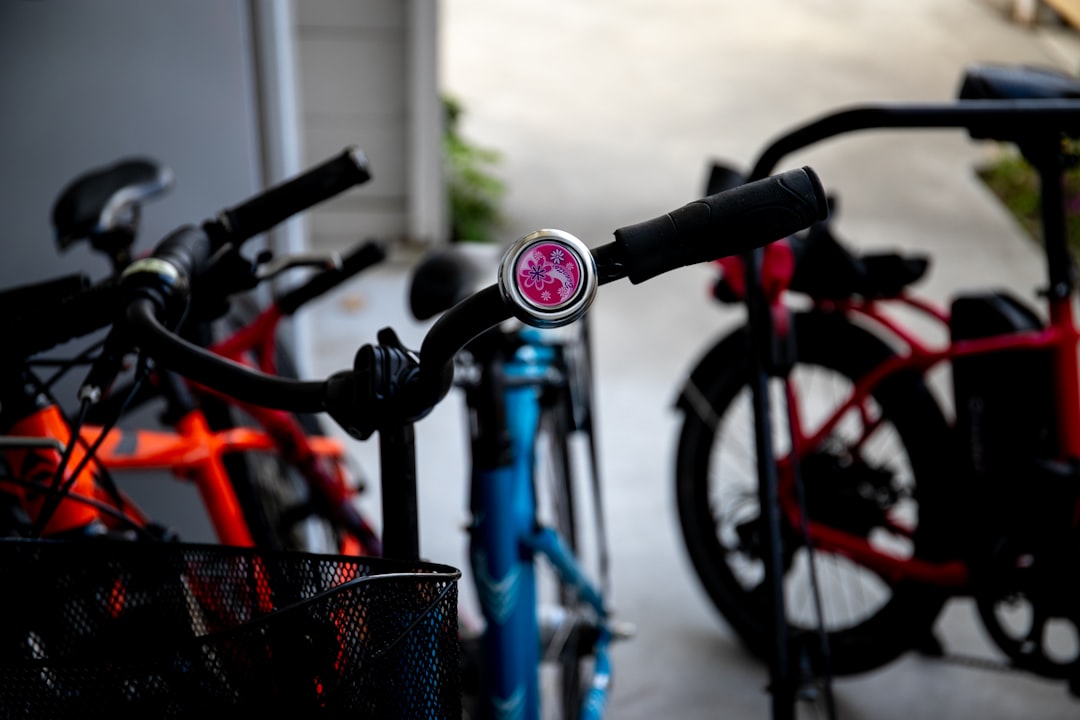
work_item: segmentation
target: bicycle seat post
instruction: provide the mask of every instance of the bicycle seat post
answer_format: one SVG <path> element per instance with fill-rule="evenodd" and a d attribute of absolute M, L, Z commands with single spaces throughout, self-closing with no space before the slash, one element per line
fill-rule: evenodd
<path fill-rule="evenodd" d="M 1040 209 L 1043 241 L 1048 265 L 1048 297 L 1052 300 L 1065 300 L 1071 295 L 1075 282 L 1075 275 L 1068 247 L 1065 216 L 1064 173 L 1071 159 L 1062 149 L 1060 136 L 1056 134 L 1048 138 L 1038 138 L 1020 144 L 1024 156 L 1035 168 L 1039 176 L 1041 204 Z"/>
<path fill-rule="evenodd" d="M 1036 169 L 1039 177 L 1042 236 L 1047 267 L 1048 287 L 1045 291 L 1051 324 L 1060 328 L 1073 328 L 1075 324 L 1072 296 L 1075 285 L 1075 271 L 1069 245 L 1066 225 L 1065 170 L 1077 160 L 1063 146 L 1061 133 L 1044 133 L 1023 139 L 1017 143 L 1026 160 Z M 1058 344 L 1054 352 L 1056 375 L 1060 379 L 1058 388 L 1057 417 L 1059 450 L 1064 457 L 1080 457 L 1080 438 L 1074 430 L 1080 422 L 1080 350 L 1075 343 Z"/>

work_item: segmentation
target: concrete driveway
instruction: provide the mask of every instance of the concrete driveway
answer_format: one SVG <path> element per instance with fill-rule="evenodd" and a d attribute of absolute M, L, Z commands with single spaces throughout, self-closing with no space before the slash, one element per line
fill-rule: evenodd
<path fill-rule="evenodd" d="M 446 0 L 442 5 L 444 87 L 464 101 L 466 135 L 503 153 L 500 173 L 508 183 L 506 241 L 541 227 L 564 228 L 593 245 L 607 242 L 613 229 L 677 207 L 700 194 L 707 160 L 716 156 L 746 166 L 762 146 L 787 128 L 842 106 L 871 101 L 951 99 L 965 65 L 974 61 L 1032 62 L 1076 68 L 1072 32 L 1043 28 L 1035 31 L 1012 24 L 997 4 L 981 0 L 843 0 L 724 2 L 712 0 Z M 717 306 L 706 299 L 711 270 L 699 266 L 638 286 L 621 283 L 605 288 L 595 306 L 600 440 L 618 614 L 639 626 L 638 638 L 617 648 L 612 718 L 768 718 L 765 668 L 744 652 L 702 593 L 683 551 L 673 505 L 673 451 L 679 419 L 670 406 L 684 374 L 715 337 L 741 319 L 739 311 Z M 861 133 L 788 158 L 783 167 L 811 164 L 841 198 L 840 233 L 859 247 L 902 247 L 932 252 L 935 265 L 920 289 L 939 301 L 963 287 L 1007 286 L 1033 301 L 1044 272 L 1037 252 L 971 172 L 987 151 L 956 131 Z M 879 672 L 835 683 L 842 718 L 1076 718 L 1080 708 L 1063 687 L 1019 674 L 990 672 L 909 656 Z M 454 396 L 417 426 L 424 552 L 434 560 L 464 566 L 465 477 L 461 403 Z M 417 345 L 425 327 L 405 318 L 404 265 L 387 266 L 354 287 L 320 301 L 313 321 L 318 375 L 350 365 L 354 349 L 383 325 L 396 325 L 405 341 Z M 997 659 L 965 601 L 950 604 L 938 628 L 950 649 Z M 377 468 L 374 445 L 356 448 L 364 467 Z"/>

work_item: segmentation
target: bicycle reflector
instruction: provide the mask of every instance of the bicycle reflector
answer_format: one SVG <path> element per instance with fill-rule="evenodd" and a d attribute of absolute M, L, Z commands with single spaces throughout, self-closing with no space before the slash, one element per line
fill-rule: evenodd
<path fill-rule="evenodd" d="M 511 245 L 504 255 L 499 268 L 499 287 L 502 296 L 518 319 L 529 325 L 542 328 L 560 327 L 573 322 L 582 316 L 592 303 L 598 287 L 596 267 L 592 254 L 582 241 L 570 234 L 559 230 L 546 229 L 532 232 Z"/>

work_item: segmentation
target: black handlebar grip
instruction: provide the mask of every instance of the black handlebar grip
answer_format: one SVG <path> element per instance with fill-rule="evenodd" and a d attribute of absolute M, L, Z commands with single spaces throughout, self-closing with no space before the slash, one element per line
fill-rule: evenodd
<path fill-rule="evenodd" d="M 627 276 L 635 285 L 672 269 L 742 253 L 783 238 L 827 217 L 828 211 L 825 192 L 815 172 L 808 166 L 727 190 L 690 203 L 665 215 L 616 230 L 615 245 L 620 249 Z"/>
<path fill-rule="evenodd" d="M 305 303 L 327 292 L 367 268 L 382 261 L 386 256 L 385 246 L 379 241 L 368 241 L 351 250 L 342 260 L 340 267 L 323 271 L 315 275 L 303 284 L 281 296 L 277 301 L 278 308 L 286 315 L 291 315 Z"/>
<path fill-rule="evenodd" d="M 371 177 L 366 157 L 358 147 L 349 147 L 337 156 L 230 209 L 222 211 L 218 221 L 230 242 L 240 243 L 265 231 L 294 215 L 335 196 L 352 187 L 366 182 Z"/>
<path fill-rule="evenodd" d="M 56 302 L 58 298 L 64 298 L 84 292 L 91 286 L 90 278 L 83 274 L 71 274 L 60 277 L 18 286 L 0 291 L 0 306 L 3 310 L 4 320 L 14 321 L 23 315 L 31 313 L 45 305 Z"/>
<path fill-rule="evenodd" d="M 169 262 L 178 270 L 181 277 L 188 281 L 200 274 L 209 259 L 211 254 L 210 241 L 206 234 L 193 226 L 184 226 L 174 232 L 158 244 L 152 252 L 151 257 Z"/>
<path fill-rule="evenodd" d="M 119 298 L 118 285 L 111 279 L 101 284 L 86 288 L 76 293 L 36 304 L 18 317 L 4 323 L 4 336 L 13 339 L 4 349 L 3 356 L 11 358 L 25 358 L 50 349 L 61 344 L 89 334 L 108 325 L 113 321 Z"/>

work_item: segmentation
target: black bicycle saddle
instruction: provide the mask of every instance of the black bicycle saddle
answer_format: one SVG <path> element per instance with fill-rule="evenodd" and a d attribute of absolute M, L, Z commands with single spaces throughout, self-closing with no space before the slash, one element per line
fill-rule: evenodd
<path fill-rule="evenodd" d="M 964 100 L 1028 100 L 1080 99 L 1080 81 L 1068 74 L 1053 68 L 1025 65 L 976 64 L 966 68 L 957 98 Z"/>
<path fill-rule="evenodd" d="M 896 297 L 907 287 L 922 278 L 929 268 L 929 257 L 920 254 L 880 253 L 854 253 L 836 238 L 827 222 L 819 222 L 790 240 L 795 257 L 795 269 L 790 286 L 791 290 L 804 293 L 816 299 L 842 300 L 855 296 L 871 299 Z"/>
<path fill-rule="evenodd" d="M 962 101 L 978 100 L 1001 101 L 1080 101 L 1080 80 L 1067 73 L 1048 67 L 1027 65 L 976 64 L 966 68 L 957 96 Z M 992 140 L 1016 143 L 1025 157 L 1036 164 L 1043 158 L 1042 145 L 1038 140 L 1045 135 L 1045 131 L 1032 128 L 980 124 L 969 126 L 969 135 L 976 140 Z M 1060 128 L 1060 132 L 1069 137 L 1080 137 L 1080 126 Z"/>
<path fill-rule="evenodd" d="M 465 245 L 458 244 L 428 253 L 415 267 L 410 278 L 409 299 L 411 313 L 418 320 L 427 320 L 443 312 L 480 289 L 486 276 L 490 275 L 493 281 L 501 247 L 490 245 L 469 244 Z"/>
<path fill-rule="evenodd" d="M 168 168 L 145 158 L 130 158 L 93 170 L 78 177 L 65 187 L 52 208 L 52 221 L 58 246 L 63 250 L 78 240 L 111 233 L 121 229 L 130 221 L 132 210 L 140 203 L 163 192 L 172 185 L 172 173 Z"/>

